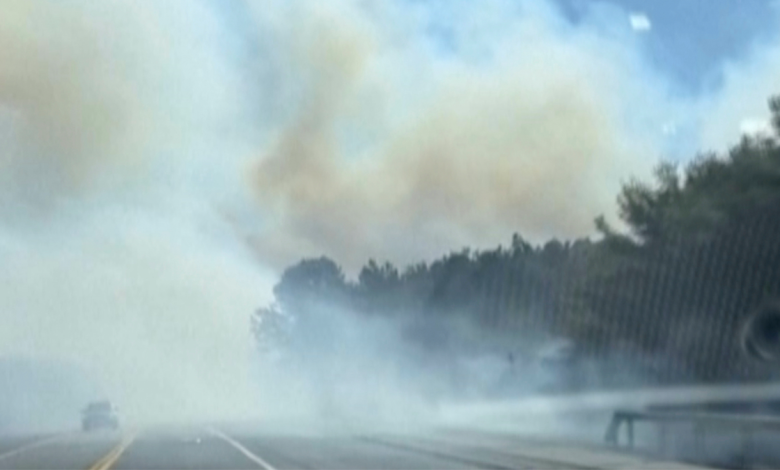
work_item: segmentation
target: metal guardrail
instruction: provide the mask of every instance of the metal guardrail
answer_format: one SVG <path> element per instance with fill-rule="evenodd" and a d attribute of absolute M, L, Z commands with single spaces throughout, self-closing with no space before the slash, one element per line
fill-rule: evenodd
<path fill-rule="evenodd" d="M 756 415 L 752 416 L 729 414 L 703 413 L 684 413 L 649 411 L 637 411 L 619 410 L 614 412 L 605 435 L 606 443 L 616 447 L 620 446 L 621 429 L 625 426 L 628 449 L 635 449 L 635 422 L 649 422 L 658 425 L 659 451 L 665 455 L 669 427 L 673 424 L 688 424 L 692 426 L 694 453 L 701 459 L 704 455 L 704 443 L 706 432 L 710 430 L 725 430 L 738 432 L 741 437 L 742 454 L 745 464 L 749 463 L 752 458 L 752 450 L 753 436 L 757 431 L 768 430 L 780 432 L 780 417 Z"/>

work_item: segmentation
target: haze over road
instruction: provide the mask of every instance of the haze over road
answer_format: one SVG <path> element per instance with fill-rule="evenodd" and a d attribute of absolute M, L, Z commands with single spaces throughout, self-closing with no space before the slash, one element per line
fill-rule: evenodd
<path fill-rule="evenodd" d="M 470 432 L 432 432 L 421 434 L 331 434 L 325 437 L 304 432 L 266 431 L 247 430 L 247 426 L 220 426 L 220 428 L 191 426 L 126 430 L 120 433 L 75 433 L 50 436 L 6 437 L 0 439 L 0 469 L 88 469 L 92 470 L 125 469 L 310 469 L 541 469 L 628 469 L 657 468 L 676 469 L 695 468 L 663 462 L 653 462 L 637 457 L 599 449 L 529 441 L 504 435 Z"/>

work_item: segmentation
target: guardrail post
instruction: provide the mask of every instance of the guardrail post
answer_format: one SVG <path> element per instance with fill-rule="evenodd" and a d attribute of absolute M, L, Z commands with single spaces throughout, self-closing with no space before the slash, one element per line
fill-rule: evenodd
<path fill-rule="evenodd" d="M 614 412 L 605 436 L 605 441 L 606 443 L 614 446 L 618 446 L 619 442 L 619 430 L 622 420 L 621 416 L 619 412 Z"/>
<path fill-rule="evenodd" d="M 752 434 L 751 430 L 749 426 L 745 425 L 740 427 L 742 436 L 742 463 L 744 468 L 749 468 L 752 463 Z"/>
<path fill-rule="evenodd" d="M 704 426 L 699 422 L 695 422 L 693 431 L 694 433 L 694 452 L 696 456 L 696 459 L 700 461 L 705 458 L 704 451 Z"/>
<path fill-rule="evenodd" d="M 749 468 L 758 459 L 754 434 L 767 430 L 780 431 L 780 419 L 776 416 L 751 416 L 721 413 L 678 413 L 618 410 L 614 412 L 605 436 L 605 442 L 619 447 L 622 433 L 621 425 L 626 424 L 627 449 L 634 450 L 636 444 L 635 423 L 642 422 L 657 424 L 659 451 L 666 457 L 671 451 L 674 455 L 678 449 L 672 446 L 675 442 L 674 437 L 669 438 L 670 426 L 683 423 L 690 423 L 693 436 L 693 445 L 686 449 L 686 454 L 695 453 L 692 457 L 699 461 L 707 459 L 706 435 L 709 430 L 728 429 L 731 439 L 736 438 L 741 451 L 738 456 L 743 467 Z"/>
<path fill-rule="evenodd" d="M 667 428 L 667 424 L 664 422 L 660 422 L 658 428 L 658 452 L 662 457 L 666 455 Z"/>

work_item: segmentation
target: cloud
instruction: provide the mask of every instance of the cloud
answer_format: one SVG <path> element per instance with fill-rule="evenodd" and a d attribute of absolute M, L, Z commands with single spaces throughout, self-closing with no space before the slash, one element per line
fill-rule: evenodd
<path fill-rule="evenodd" d="M 374 256 L 403 264 L 466 245 L 489 246 L 506 241 L 515 230 L 538 241 L 551 236 L 570 237 L 591 234 L 594 216 L 611 212 L 621 177 L 644 172 L 654 159 L 655 147 L 643 130 L 622 125 L 624 117 L 626 101 L 640 93 L 657 94 L 632 82 L 635 73 L 644 73 L 632 51 L 585 28 L 577 31 L 561 22 L 556 12 L 526 4 L 522 14 L 514 14 L 511 3 L 496 1 L 479 10 L 479 24 L 474 18 L 474 8 L 463 4 L 437 11 L 399 11 L 396 4 L 374 2 L 372 11 L 355 2 L 336 2 L 325 6 L 303 1 L 282 21 L 277 13 L 273 49 L 292 52 L 284 73 L 303 78 L 287 120 L 279 123 L 259 152 L 252 179 L 260 209 L 267 214 L 267 226 L 253 238 L 262 259 L 279 268 L 303 256 L 330 255 L 352 269 Z M 445 15 L 450 21 L 447 34 L 430 36 L 426 15 L 433 19 Z M 394 15 L 375 15 L 375 10 L 395 4 Z M 257 15 L 266 19 L 268 7 Z M 396 31 L 407 28 L 403 37 Z"/>
<path fill-rule="evenodd" d="M 634 31 L 641 32 L 649 32 L 652 28 L 652 23 L 648 16 L 644 13 L 631 13 L 629 16 L 629 22 L 631 27 Z"/>

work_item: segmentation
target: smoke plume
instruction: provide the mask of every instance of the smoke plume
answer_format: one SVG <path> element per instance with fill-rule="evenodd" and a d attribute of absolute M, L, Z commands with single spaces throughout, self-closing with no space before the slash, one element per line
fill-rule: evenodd
<path fill-rule="evenodd" d="M 264 259 L 281 266 L 303 255 L 329 254 L 353 269 L 371 256 L 407 262 L 438 254 L 443 246 L 453 248 L 469 244 L 488 247 L 506 240 L 516 230 L 536 240 L 552 236 L 583 236 L 592 233 L 592 218 L 611 211 L 620 178 L 646 171 L 658 149 L 647 137 L 654 129 L 636 132 L 621 123 L 627 113 L 647 118 L 646 110 L 628 108 L 626 101 L 641 94 L 658 95 L 649 85 L 662 84 L 660 80 L 638 86 L 631 81 L 643 70 L 630 49 L 585 30 L 578 31 L 559 24 L 552 11 L 529 7 L 515 13 L 513 3 L 495 2 L 480 6 L 432 7 L 431 15 L 453 14 L 447 38 L 426 36 L 431 20 L 396 10 L 397 23 L 388 24 L 390 3 L 336 2 L 327 6 L 298 1 L 289 16 L 296 20 L 275 37 L 274 49 L 291 50 L 288 66 L 304 83 L 295 86 L 301 97 L 261 152 L 252 179 L 260 206 L 269 214 L 269 227 L 254 240 Z M 397 31 L 406 22 L 406 37 Z"/>
<path fill-rule="evenodd" d="M 680 100 L 669 81 L 644 59 L 641 42 L 627 24 L 611 25 L 596 15 L 581 25 L 570 24 L 550 2 L 522 0 L 399 2 L 388 0 L 165 1 L 6 0 L 0 24 L 0 355 L 70 363 L 94 385 L 69 394 L 69 404 L 95 392 L 116 400 L 130 414 L 142 418 L 188 418 L 246 410 L 258 402 L 249 376 L 252 350 L 248 315 L 271 299 L 271 287 L 281 268 L 303 257 L 329 255 L 352 271 L 371 257 L 400 264 L 430 258 L 463 246 L 487 247 L 507 240 L 516 231 L 533 240 L 588 235 L 595 215 L 614 213 L 613 201 L 621 182 L 632 175 L 643 176 L 669 146 L 668 129 L 691 130 L 688 144 L 720 145 L 721 129 L 738 132 L 726 115 L 755 120 L 776 75 L 776 44 L 758 45 L 746 62 L 728 65 L 722 90 Z M 47 418 L 30 411 L 31 423 Z"/>
<path fill-rule="evenodd" d="M 237 115 L 236 80 L 222 56 L 224 32 L 218 15 L 204 2 L 70 1 L 10 0 L 0 16 L 0 267 L 0 356 L 22 372 L 2 376 L 7 390 L 25 389 L 25 395 L 3 396 L 8 409 L 25 410 L 13 423 L 23 429 L 77 426 L 79 409 L 89 400 L 105 398 L 115 400 L 129 420 L 190 418 L 230 412 L 251 400 L 249 369 L 251 347 L 247 316 L 259 303 L 267 301 L 271 282 L 224 221 L 221 206 L 234 197 L 242 181 L 237 171 L 219 171 L 231 153 L 230 129 Z M 52 362 L 80 372 L 77 377 L 24 381 L 50 371 Z"/>

